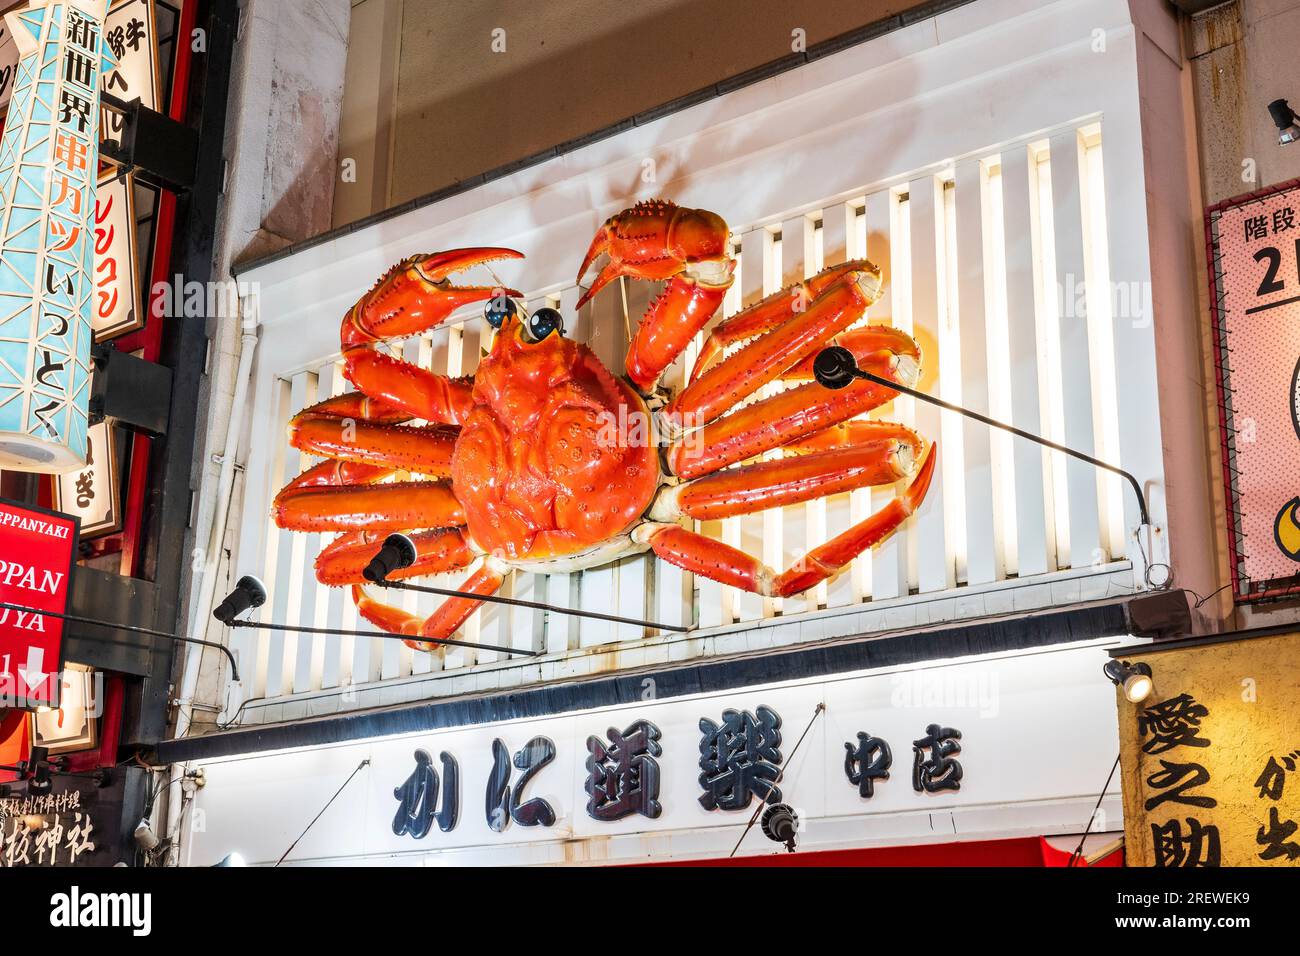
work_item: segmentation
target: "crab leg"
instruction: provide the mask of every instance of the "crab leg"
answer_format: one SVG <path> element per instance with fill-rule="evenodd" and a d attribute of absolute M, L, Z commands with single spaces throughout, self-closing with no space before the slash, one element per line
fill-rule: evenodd
<path fill-rule="evenodd" d="M 458 250 L 406 259 L 394 266 L 343 318 L 341 333 L 345 377 L 364 393 L 407 412 L 409 416 L 449 424 L 461 424 L 471 407 L 470 382 L 436 374 L 374 350 L 380 340 L 417 334 L 437 326 L 461 306 L 500 295 L 519 295 L 514 290 L 452 285 L 447 278 L 449 273 L 498 259 L 523 257 L 511 249 L 485 247 Z"/>
<path fill-rule="evenodd" d="M 859 363 L 870 361 L 873 354 L 890 353 L 899 357 L 901 363 L 899 371 L 904 377 L 898 380 L 907 385 L 909 377 L 913 383 L 919 375 L 920 351 L 914 339 L 906 333 L 892 326 L 882 325 L 873 325 L 841 333 L 833 339 L 834 343 L 848 349 Z M 808 382 L 816 380 L 813 369 L 816 356 L 815 352 L 787 370 L 779 378 L 785 383 Z"/>
<path fill-rule="evenodd" d="M 691 376 L 692 381 L 698 379 L 716 363 L 728 347 L 775 329 L 804 310 L 839 278 L 848 272 L 859 271 L 874 275 L 878 286 L 880 282 L 880 270 L 866 259 L 851 261 L 828 267 L 809 279 L 792 285 L 767 297 L 718 324 L 705 340 Z"/>
<path fill-rule="evenodd" d="M 446 482 L 407 481 L 382 484 L 367 484 L 336 487 L 287 488 L 278 494 L 272 505 L 272 517 L 278 527 L 300 531 L 355 531 L 391 532 L 417 528 L 437 528 L 456 527 L 465 524 L 464 511 Z"/>
<path fill-rule="evenodd" d="M 733 355 L 721 361 L 687 386 L 663 411 L 665 421 L 678 428 L 698 426 L 716 419 L 739 402 L 820 349 L 830 339 L 860 319 L 879 293 L 879 274 L 851 270 L 841 275 L 805 310 L 800 311 L 778 327 L 751 342 Z"/>
<path fill-rule="evenodd" d="M 840 390 L 827 389 L 815 382 L 798 386 L 746 406 L 674 441 L 667 449 L 667 464 L 672 473 L 686 480 L 699 477 L 848 420 L 892 400 L 898 393 L 875 383 L 859 380 Z M 916 380 L 919 351 L 913 342 L 911 354 L 897 354 L 887 351 L 873 353 L 859 364 L 874 374 L 911 386 Z"/>
<path fill-rule="evenodd" d="M 396 580 L 456 570 L 468 566 L 477 555 L 466 540 L 463 529 L 457 527 L 411 533 L 408 538 L 415 544 L 417 557 L 411 566 L 390 572 L 388 578 Z M 359 584 L 364 582 L 362 571 L 382 546 L 383 535 L 364 531 L 343 534 L 320 552 L 315 561 L 316 576 L 321 583 L 332 586 Z"/>
<path fill-rule="evenodd" d="M 341 461 L 363 463 L 410 471 L 427 476 L 448 477 L 458 429 L 439 425 L 420 427 L 314 417 L 304 414 L 297 415 L 289 424 L 290 445 L 303 451 Z"/>
<path fill-rule="evenodd" d="M 906 490 L 872 515 L 810 552 L 792 567 L 779 574 L 763 562 L 740 550 L 674 524 L 646 524 L 637 529 L 633 537 L 649 545 L 656 555 L 684 569 L 731 586 L 766 596 L 785 597 L 805 591 L 832 576 L 859 554 L 884 539 L 901 525 L 916 509 L 924 498 L 934 471 L 935 450 L 932 444 L 918 473 Z"/>
<path fill-rule="evenodd" d="M 483 602 L 467 598 L 448 598 L 426 620 L 375 600 L 369 596 L 362 585 L 354 585 L 352 589 L 353 599 L 362 617 L 380 629 L 391 633 L 439 639 L 450 638 Z M 472 574 L 458 590 L 471 594 L 490 595 L 496 592 L 504 581 L 504 572 L 489 558 L 481 568 Z M 443 651 L 446 646 L 418 640 L 406 640 L 406 644 L 415 649 L 433 652 Z"/>
<path fill-rule="evenodd" d="M 732 274 L 734 263 L 727 260 L 721 281 L 702 275 L 692 275 L 692 268 L 672 278 L 667 287 L 648 309 L 642 319 L 625 360 L 625 371 L 631 381 L 646 395 L 652 391 L 664 369 L 670 365 L 716 312 L 733 280 Z"/>
<path fill-rule="evenodd" d="M 855 440 L 848 444 L 722 471 L 661 491 L 649 514 L 653 520 L 675 521 L 684 516 L 697 520 L 720 519 L 803 502 L 863 487 L 891 484 L 909 475 L 923 447 L 920 437 L 910 429 L 890 422 L 852 422 Z"/>

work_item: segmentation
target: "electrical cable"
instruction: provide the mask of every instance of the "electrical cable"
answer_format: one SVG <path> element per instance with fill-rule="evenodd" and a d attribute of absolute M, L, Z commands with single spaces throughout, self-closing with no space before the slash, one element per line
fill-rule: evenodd
<path fill-rule="evenodd" d="M 302 833 L 293 842 L 272 867 L 277 868 L 288 856 L 306 834 L 338 797 L 362 768 L 370 764 L 370 758 L 365 758 L 358 765 L 339 789 L 330 799 Z"/>
<path fill-rule="evenodd" d="M 818 702 L 813 715 L 788 757 L 783 763 L 772 783 L 773 789 L 782 779 L 786 768 L 793 759 L 798 750 L 817 718 L 826 708 L 825 702 Z M 734 857 L 744 839 L 756 823 L 761 812 L 768 803 L 769 792 L 768 796 L 759 801 L 758 805 L 733 849 L 728 858 Z"/>
<path fill-rule="evenodd" d="M 1089 833 L 1093 822 L 1097 816 L 1097 812 L 1105 797 L 1114 774 L 1120 763 L 1120 757 L 1118 754 L 1104 784 L 1095 807 L 1079 841 L 1079 845 L 1069 858 L 1068 867 L 1075 867 L 1077 859 L 1081 859 L 1084 844 Z"/>

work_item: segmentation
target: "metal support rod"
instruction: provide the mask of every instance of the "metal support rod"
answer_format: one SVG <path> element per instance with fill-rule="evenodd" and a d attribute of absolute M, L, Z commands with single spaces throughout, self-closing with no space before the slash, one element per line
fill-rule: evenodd
<path fill-rule="evenodd" d="M 481 595 L 455 590 L 409 584 L 404 582 L 385 580 L 377 583 L 382 587 L 450 597 L 456 597 L 485 602 L 528 608 L 567 615 L 607 621 L 660 630 L 682 633 L 689 633 L 689 628 L 570 608 L 559 607 L 543 603 L 503 597 L 496 595 Z"/>
<path fill-rule="evenodd" d="M 963 416 L 1034 442 L 1120 476 L 1130 484 L 1138 500 L 1142 525 L 1147 526 L 1151 524 L 1145 496 L 1137 479 L 1128 471 L 1081 452 L 1008 424 L 858 368 L 852 353 L 842 347 L 834 346 L 819 353 L 815 373 L 818 381 L 826 387 L 837 388 L 847 384 L 847 378 L 842 377 L 846 372 L 855 377 Z"/>
<path fill-rule="evenodd" d="M 240 620 L 234 620 L 229 623 L 230 628 L 243 628 L 330 636 L 359 637 L 421 641 L 429 643 L 457 646 L 504 653 L 508 656 L 517 655 L 531 657 L 542 656 L 545 652 L 498 646 L 450 639 L 442 639 L 377 631 L 359 631 L 298 626 Z"/>
<path fill-rule="evenodd" d="M 772 782 L 772 788 L 781 782 L 786 768 L 790 764 L 813 725 L 826 707 L 824 701 L 817 704 L 813 714 L 800 737 L 786 760 L 782 764 L 776 777 Z M 768 805 L 768 797 L 764 797 L 758 805 L 733 849 L 728 858 L 734 857 L 743 841 L 757 821 L 764 807 Z"/>
<path fill-rule="evenodd" d="M 240 680 L 236 661 L 230 650 L 220 643 L 175 634 L 159 630 L 139 626 L 115 623 L 6 603 L 0 601 L 0 610 L 11 610 L 41 615 L 75 623 L 92 625 L 178 641 L 203 645 L 221 651 L 228 658 L 231 668 L 232 678 L 235 682 Z"/>

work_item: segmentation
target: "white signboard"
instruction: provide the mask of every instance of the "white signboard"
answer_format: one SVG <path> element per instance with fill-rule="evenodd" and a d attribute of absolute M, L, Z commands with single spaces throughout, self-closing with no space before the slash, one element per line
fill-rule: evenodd
<path fill-rule="evenodd" d="M 46 747 L 52 755 L 95 748 L 97 742 L 98 719 L 101 712 L 103 689 L 103 674 L 83 665 L 67 662 L 58 677 L 61 683 L 58 709 L 37 711 L 32 716 L 34 746 Z"/>
<path fill-rule="evenodd" d="M 115 532 L 121 528 L 120 518 L 119 489 L 116 449 L 111 425 L 105 421 L 89 428 L 87 461 L 84 468 L 58 476 L 56 480 L 56 510 L 65 514 L 77 516 L 81 522 L 80 537 L 83 541 Z"/>
<path fill-rule="evenodd" d="M 657 702 L 651 680 L 637 704 L 543 718 L 395 736 L 313 749 L 191 762 L 204 768 L 207 784 L 195 797 L 189 864 L 207 866 L 236 851 L 251 863 L 274 863 L 355 770 L 356 774 L 286 862 L 384 860 L 430 864 L 611 861 L 727 856 L 772 783 L 802 821 L 798 844 L 804 850 L 926 843 L 1074 832 L 1088 819 L 1117 752 L 1114 689 L 1101 674 L 1106 655 L 1099 644 L 1069 649 L 927 667 L 899 673 L 878 672 Z M 740 855 L 787 851 L 755 829 L 746 837 Z M 1096 830 L 1122 827 L 1117 789 L 1102 806 L 1112 816 Z"/>
<path fill-rule="evenodd" d="M 114 172 L 100 181 L 97 191 L 94 233 L 94 275 L 95 289 L 92 308 L 92 324 L 96 342 L 109 340 L 139 328 L 144 324 L 140 307 L 134 202 L 135 183 L 133 173 L 118 177 Z"/>
<path fill-rule="evenodd" d="M 159 101 L 156 26 L 152 0 L 117 0 L 111 6 L 105 21 L 105 40 L 117 60 L 116 66 L 106 71 L 102 79 L 102 91 L 128 102 L 139 97 L 144 108 L 157 110 Z M 122 116 L 105 109 L 102 122 L 105 138 L 116 139 L 121 132 Z"/>
<path fill-rule="evenodd" d="M 0 112 L 7 110 L 12 93 L 13 85 L 19 57 L 18 50 L 7 24 L 0 18 Z"/>

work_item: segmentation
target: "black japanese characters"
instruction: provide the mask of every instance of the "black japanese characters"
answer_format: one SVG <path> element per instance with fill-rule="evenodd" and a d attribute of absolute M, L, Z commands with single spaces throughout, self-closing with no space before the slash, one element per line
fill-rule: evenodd
<path fill-rule="evenodd" d="M 589 795 L 586 812 L 597 821 L 613 821 L 638 813 L 650 818 L 657 818 L 663 810 L 658 800 L 660 785 L 660 768 L 655 758 L 662 753 L 659 727 L 642 718 L 620 733 L 614 726 L 608 729 L 609 744 L 594 735 L 587 739 L 589 755 L 586 762 L 587 776 L 585 790 Z"/>
<path fill-rule="evenodd" d="M 781 801 L 781 791 L 775 784 L 782 759 L 779 714 L 760 704 L 753 715 L 749 711 L 724 710 L 721 725 L 702 717 L 698 725 L 702 733 L 699 764 L 701 771 L 698 782 L 705 791 L 698 800 L 705 809 L 741 810 L 749 806 L 753 795 L 772 803 Z"/>

